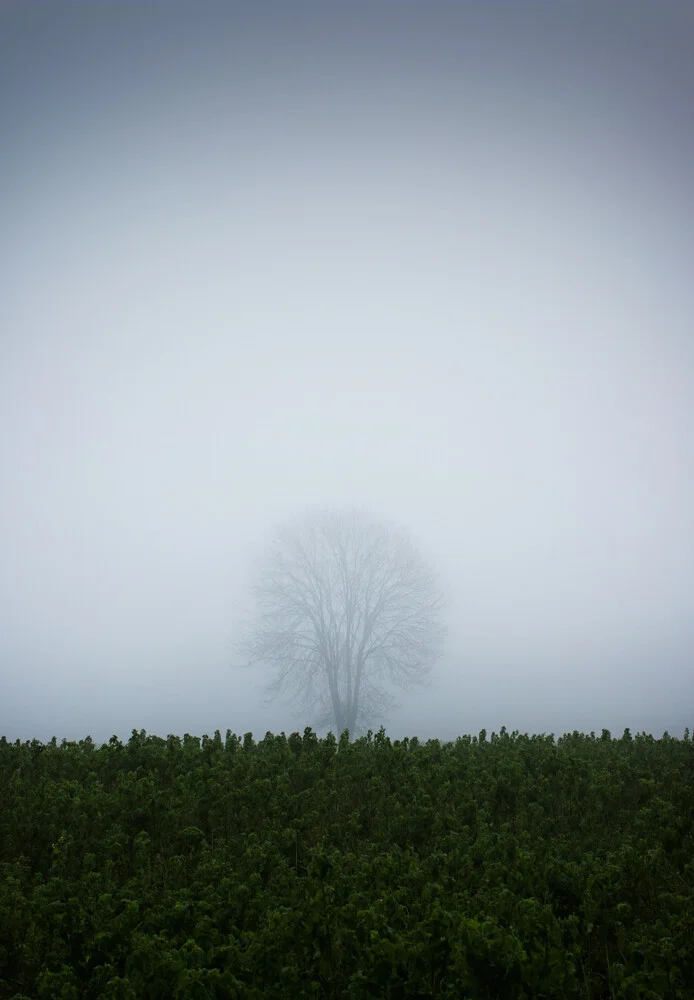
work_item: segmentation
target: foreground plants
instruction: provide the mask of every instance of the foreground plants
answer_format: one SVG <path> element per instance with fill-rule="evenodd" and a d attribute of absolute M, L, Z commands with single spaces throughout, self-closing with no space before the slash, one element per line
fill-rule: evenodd
<path fill-rule="evenodd" d="M 482 733 L 449 743 L 390 740 L 383 731 L 357 740 L 318 737 L 308 728 L 303 735 L 220 736 L 157 738 L 142 731 L 98 747 L 88 738 L 78 743 L 0 742 L 0 1000 L 27 998 L 153 998 L 446 997 L 497 1000 L 525 998 L 672 1000 L 694 998 L 694 746 L 689 739 L 578 734 L 561 737 Z"/>

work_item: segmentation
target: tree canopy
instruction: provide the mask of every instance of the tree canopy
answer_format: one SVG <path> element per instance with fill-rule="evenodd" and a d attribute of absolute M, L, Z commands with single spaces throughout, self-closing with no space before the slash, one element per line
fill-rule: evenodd
<path fill-rule="evenodd" d="M 276 670 L 268 691 L 274 696 L 289 692 L 303 709 L 316 713 L 312 723 L 318 727 L 332 725 L 339 734 L 347 728 L 352 734 L 383 720 L 393 701 L 390 687 L 423 683 L 441 652 L 444 632 L 441 616 L 443 597 L 436 578 L 406 533 L 362 511 L 310 511 L 279 529 L 254 586 L 256 608 L 237 646 L 251 661 L 269 664 Z"/>

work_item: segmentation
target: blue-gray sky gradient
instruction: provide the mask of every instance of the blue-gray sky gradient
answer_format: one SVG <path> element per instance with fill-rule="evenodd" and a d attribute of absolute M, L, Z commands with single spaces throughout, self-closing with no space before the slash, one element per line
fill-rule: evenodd
<path fill-rule="evenodd" d="M 286 706 L 263 707 L 259 677 L 233 668 L 234 610 L 245 596 L 256 550 L 281 520 L 308 505 L 363 505 L 406 526 L 441 573 L 450 627 L 449 649 L 430 690 L 404 695 L 390 731 L 447 737 L 482 727 L 554 731 L 627 727 L 677 733 L 694 722 L 694 485 L 692 469 L 694 414 L 694 13 L 681 4 L 302 3 L 42 2 L 0 5 L 0 661 L 2 672 L 1 731 L 11 738 L 107 736 L 143 726 L 157 733 L 301 729 Z"/>

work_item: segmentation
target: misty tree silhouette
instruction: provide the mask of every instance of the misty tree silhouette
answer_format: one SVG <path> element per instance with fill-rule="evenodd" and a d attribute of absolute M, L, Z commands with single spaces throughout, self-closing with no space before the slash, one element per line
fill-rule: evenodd
<path fill-rule="evenodd" d="M 444 600 L 436 579 L 405 533 L 360 510 L 310 511 L 279 529 L 254 587 L 256 604 L 235 648 L 250 658 L 251 664 L 264 663 L 275 667 L 275 677 L 267 687 L 271 700 L 284 693 L 290 694 L 303 711 L 315 713 L 312 724 L 318 728 L 331 725 L 339 735 L 346 729 L 353 735 L 382 721 L 394 703 L 388 684 L 404 687 L 424 682 L 441 652 L 445 629 L 440 618 Z"/>

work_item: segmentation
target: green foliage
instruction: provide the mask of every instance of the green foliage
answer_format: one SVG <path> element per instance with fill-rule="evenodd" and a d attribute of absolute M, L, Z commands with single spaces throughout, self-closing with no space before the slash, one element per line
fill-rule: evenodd
<path fill-rule="evenodd" d="M 274 735 L 154 737 L 134 730 L 128 742 L 0 742 L 0 1000 L 180 998 L 405 998 L 685 1000 L 694 996 L 694 750 L 690 738 L 600 735 L 530 736 L 502 731 L 448 742 L 390 739 L 382 729 L 351 742 L 346 734 L 319 739 L 313 732 Z"/>

